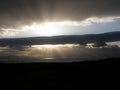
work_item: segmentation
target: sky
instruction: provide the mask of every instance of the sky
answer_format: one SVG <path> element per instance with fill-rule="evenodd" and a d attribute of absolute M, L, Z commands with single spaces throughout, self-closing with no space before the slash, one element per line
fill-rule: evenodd
<path fill-rule="evenodd" d="M 15 62 L 19 62 L 17 60 L 28 60 L 28 61 L 33 59 L 40 61 L 41 58 L 44 58 L 43 62 L 47 61 L 50 62 L 53 60 L 55 63 L 57 59 L 49 59 L 52 58 L 59 58 L 58 61 L 62 61 L 59 59 L 68 58 L 72 58 L 69 60 L 75 60 L 76 58 L 80 58 L 76 60 L 94 59 L 92 58 L 97 59 L 115 57 L 120 57 L 120 0 L 0 0 L 0 62 L 10 61 L 12 60 L 16 60 Z M 68 60 L 70 59 L 65 59 Z"/>
<path fill-rule="evenodd" d="M 119 6 L 120 2 L 119 0 L 0 0 L 0 38 L 10 37 L 23 37 L 48 36 L 67 35 L 72 35 L 91 34 L 101 33 L 115 31 L 120 31 L 120 4 Z"/>

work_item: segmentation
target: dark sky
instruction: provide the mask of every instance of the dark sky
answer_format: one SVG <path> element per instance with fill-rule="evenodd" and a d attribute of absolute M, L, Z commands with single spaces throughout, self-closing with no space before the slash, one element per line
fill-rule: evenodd
<path fill-rule="evenodd" d="M 83 20 L 87 18 L 95 16 L 98 17 L 118 16 L 120 16 L 120 0 L 0 0 L 0 27 L 8 26 L 11 27 L 23 24 L 28 24 L 33 22 L 34 21 L 38 22 L 49 21 L 66 21 L 64 20 L 78 21 Z"/>

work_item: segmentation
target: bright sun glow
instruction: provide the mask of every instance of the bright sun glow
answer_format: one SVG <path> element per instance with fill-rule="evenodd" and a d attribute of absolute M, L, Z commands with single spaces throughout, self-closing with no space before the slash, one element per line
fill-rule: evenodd
<path fill-rule="evenodd" d="M 40 23 L 42 22 L 38 23 L 40 22 L 34 22 L 30 25 L 31 24 L 26 25 L 28 24 L 24 25 L 21 25 L 15 28 L 2 28 L 2 30 L 6 31 L 4 35 L 2 36 L 7 36 L 5 35 L 9 34 L 9 36 L 14 36 L 19 37 L 23 36 L 21 37 L 32 36 L 53 36 L 62 35 L 69 34 L 67 31 L 68 26 L 77 26 L 81 25 L 80 22 L 68 21 L 63 21 L 61 22 L 48 22 Z M 11 32 L 13 33 L 8 33 Z"/>
<path fill-rule="evenodd" d="M 56 35 L 57 31 L 57 28 L 54 24 L 50 23 L 45 23 L 47 24 L 43 24 L 40 29 L 41 29 L 41 34 L 42 34 L 46 36 L 51 36 Z"/>
<path fill-rule="evenodd" d="M 58 34 L 59 25 L 58 27 L 56 24 L 56 23 L 49 22 L 49 23 L 40 24 L 34 23 L 32 25 L 23 27 L 23 29 L 29 30 L 33 31 L 33 34 L 39 34 L 43 36 L 53 36 L 57 34 Z"/>

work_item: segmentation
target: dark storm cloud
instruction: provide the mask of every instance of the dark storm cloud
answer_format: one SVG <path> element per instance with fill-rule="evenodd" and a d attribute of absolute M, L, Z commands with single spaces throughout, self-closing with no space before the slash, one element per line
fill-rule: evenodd
<path fill-rule="evenodd" d="M 18 26 L 26 24 L 30 24 L 33 22 L 53 21 L 63 21 L 67 20 L 78 21 L 83 20 L 87 18 L 95 16 L 98 17 L 116 16 L 120 16 L 120 0 L 0 0 L 0 27 L 8 27 Z"/>
<path fill-rule="evenodd" d="M 94 34 L 82 35 L 78 35 L 62 36 L 46 37 L 39 37 L 23 38 L 18 38 L 4 39 L 0 39 L 0 46 L 5 46 L 14 47 L 12 48 L 16 47 L 36 45 L 49 44 L 77 44 L 86 45 L 88 43 L 95 43 L 94 47 L 95 45 L 95 47 L 106 46 L 106 43 L 104 42 L 109 42 L 120 41 L 120 33 L 119 31 L 117 32 L 112 32 L 100 34 Z"/>

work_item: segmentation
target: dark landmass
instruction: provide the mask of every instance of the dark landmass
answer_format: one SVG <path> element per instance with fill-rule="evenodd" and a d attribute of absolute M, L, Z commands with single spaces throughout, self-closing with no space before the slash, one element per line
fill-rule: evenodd
<path fill-rule="evenodd" d="M 0 39 L 0 46 L 29 46 L 34 45 L 49 44 L 79 44 L 83 45 L 82 44 L 84 45 L 88 43 L 95 43 L 99 46 L 104 46 L 105 44 L 105 42 L 109 42 L 120 41 L 120 31 L 115 31 L 117 32 L 112 32 L 100 34 L 96 34 L 80 35 L 75 35 L 61 36 L 45 37 L 36 37 L 20 38 L 12 38 Z"/>
<path fill-rule="evenodd" d="M 91 61 L 95 61 L 99 59 L 95 58 L 91 59 L 93 58 L 46 58 L 32 57 L 28 56 L 30 57 L 24 56 L 14 56 L 10 55 L 12 56 L 0 56 L 0 63 L 1 63 L 5 64 L 3 63 L 10 64 L 18 64 L 33 63 L 69 63 L 76 62 Z"/>
<path fill-rule="evenodd" d="M 6 87 L 10 87 L 15 88 L 13 87 L 17 86 L 17 88 L 23 87 L 30 88 L 37 88 L 35 87 L 44 88 L 48 88 L 48 89 L 57 87 L 58 88 L 65 87 L 68 89 L 73 88 L 77 88 L 85 87 L 83 88 L 90 87 L 97 88 L 112 87 L 114 88 L 119 87 L 120 76 L 119 71 L 120 73 L 119 67 L 120 69 L 120 58 L 108 58 L 110 59 L 105 59 L 97 61 L 78 62 L 68 63 L 35 63 L 17 64 L 0 64 L 0 82 L 2 83 L 1 86 L 5 85 Z M 43 86 L 44 85 L 46 86 Z"/>

